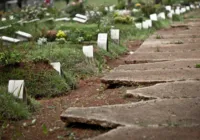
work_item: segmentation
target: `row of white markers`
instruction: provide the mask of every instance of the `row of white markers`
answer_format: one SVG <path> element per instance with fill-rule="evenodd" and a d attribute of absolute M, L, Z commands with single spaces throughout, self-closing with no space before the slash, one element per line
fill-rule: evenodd
<path fill-rule="evenodd" d="M 200 4 L 195 6 L 196 5 L 191 4 L 190 6 L 182 7 L 183 8 L 179 7 L 176 7 L 175 11 L 174 8 L 173 10 L 171 6 L 166 6 L 165 9 L 166 9 L 168 13 L 169 14 L 165 15 L 165 12 L 162 12 L 158 14 L 155 13 L 150 15 L 150 19 L 146 20 L 141 23 L 135 23 L 136 28 L 141 29 L 147 29 L 152 27 L 152 21 L 157 21 L 161 19 L 166 19 L 166 15 L 168 18 L 172 18 L 174 14 L 177 15 L 179 15 L 191 10 L 192 9 L 200 8 Z"/>

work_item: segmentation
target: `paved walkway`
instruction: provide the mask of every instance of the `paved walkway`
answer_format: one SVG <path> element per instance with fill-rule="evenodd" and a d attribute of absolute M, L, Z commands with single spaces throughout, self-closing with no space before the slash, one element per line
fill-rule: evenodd
<path fill-rule="evenodd" d="M 200 140 L 200 69 L 196 68 L 196 64 L 200 64 L 200 20 L 189 20 L 180 26 L 176 25 L 172 26 L 173 29 L 159 31 L 146 40 L 137 51 L 126 59 L 126 65 L 122 65 L 116 68 L 102 78 L 102 82 L 109 84 L 138 85 L 147 86 L 131 90 L 128 90 L 124 95 L 124 97 L 146 99 L 143 101 L 135 103 L 115 105 L 97 107 L 77 108 L 70 108 L 61 114 L 61 119 L 68 123 L 75 122 L 99 125 L 103 127 L 114 128 L 111 131 L 91 139 L 94 140 L 140 140 L 144 139 L 163 140 L 171 140 L 175 139 L 182 140 Z"/>

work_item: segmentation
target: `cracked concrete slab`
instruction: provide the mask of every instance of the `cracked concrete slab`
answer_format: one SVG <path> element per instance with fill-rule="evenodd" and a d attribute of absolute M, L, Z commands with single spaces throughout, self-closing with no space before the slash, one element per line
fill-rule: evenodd
<path fill-rule="evenodd" d="M 150 51 L 150 53 L 136 52 L 130 55 L 125 59 L 125 63 L 129 64 L 140 63 L 157 62 L 165 61 L 176 60 L 189 60 L 200 59 L 200 51 L 194 51 L 192 52 L 155 52 L 151 53 Z"/>
<path fill-rule="evenodd" d="M 200 70 L 196 68 L 192 68 L 190 69 L 167 69 L 163 70 L 163 69 L 150 70 L 146 70 L 142 71 L 143 70 L 129 71 L 114 71 L 108 74 L 101 79 L 103 83 L 110 84 L 115 84 L 130 85 L 145 84 L 145 85 L 158 83 L 169 82 L 177 81 L 194 80 L 200 80 Z"/>
<path fill-rule="evenodd" d="M 148 53 L 152 52 L 150 53 L 156 52 L 154 53 L 159 52 L 180 52 L 195 51 L 200 51 L 200 47 L 199 44 L 197 45 L 190 45 L 192 46 L 184 45 L 160 45 L 154 46 L 156 45 L 152 46 L 145 46 L 138 48 L 136 52 L 143 52 Z"/>
<path fill-rule="evenodd" d="M 157 45 L 161 44 L 159 45 L 172 44 L 170 45 L 177 44 L 188 44 L 192 45 L 194 43 L 200 43 L 200 38 L 174 38 L 176 39 L 172 38 L 164 39 L 166 38 L 162 39 L 150 39 L 145 41 L 142 45 L 155 45 L 153 46 Z"/>
<path fill-rule="evenodd" d="M 177 127 L 172 127 L 152 128 L 144 128 L 126 127 L 120 127 L 107 133 L 101 135 L 94 138 L 88 139 L 91 140 L 132 140 L 199 140 L 200 138 L 200 126 L 196 126 L 198 127 L 181 127 L 183 128 Z"/>
<path fill-rule="evenodd" d="M 188 34 L 190 33 L 186 34 L 178 34 L 174 35 L 170 33 L 163 32 L 159 32 L 155 34 L 148 38 L 151 39 L 155 39 L 159 37 L 165 39 L 180 38 L 178 39 L 187 38 L 200 38 L 200 34 L 199 33 L 193 34 L 195 33 L 192 33 Z"/>
<path fill-rule="evenodd" d="M 127 90 L 126 94 L 124 94 L 128 97 L 151 98 L 158 98 L 162 99 L 169 98 L 196 98 L 200 97 L 200 81 L 182 81 L 180 82 L 175 82 L 167 83 L 155 84 L 157 85 L 147 87 L 139 88 L 132 90 Z"/>
<path fill-rule="evenodd" d="M 91 107 L 81 108 L 73 107 L 68 109 L 60 115 L 63 122 L 70 123 L 83 123 L 99 125 L 104 127 L 121 126 L 134 126 L 153 127 L 168 126 L 166 127 L 177 126 L 181 127 L 192 126 L 196 126 L 200 125 L 200 98 L 189 99 L 168 99 L 145 101 L 137 103 L 118 105 L 113 105 L 97 107 Z"/>
<path fill-rule="evenodd" d="M 176 69 L 191 68 L 195 68 L 197 64 L 200 64 L 200 59 L 198 60 L 182 60 L 168 61 L 160 62 L 150 63 L 134 64 L 125 65 L 121 65 L 114 69 L 113 71 L 128 71 L 143 70 L 147 70 L 164 69 Z"/>

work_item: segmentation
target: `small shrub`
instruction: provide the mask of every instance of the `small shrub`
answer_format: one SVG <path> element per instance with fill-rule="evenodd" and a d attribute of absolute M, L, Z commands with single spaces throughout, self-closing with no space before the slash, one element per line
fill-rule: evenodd
<path fill-rule="evenodd" d="M 12 51 L 5 51 L 1 53 L 0 54 L 0 64 L 3 65 L 14 65 L 19 64 L 22 60 L 22 56 L 19 52 L 15 51 L 10 52 Z"/>
<path fill-rule="evenodd" d="M 0 113 L 0 119 L 3 120 L 16 120 L 25 119 L 29 117 L 30 115 L 28 107 L 24 102 L 20 100 L 15 98 L 13 95 L 6 92 L 5 91 L 7 90 L 3 90 L 1 87 L 0 92 L 0 100 L 1 104 Z"/>
<path fill-rule="evenodd" d="M 200 68 L 200 64 L 196 64 L 196 68 Z"/>
<path fill-rule="evenodd" d="M 131 17 L 132 16 L 125 15 L 127 16 L 118 16 L 114 18 L 114 22 L 116 23 L 127 24 L 131 24 L 133 21 Z"/>

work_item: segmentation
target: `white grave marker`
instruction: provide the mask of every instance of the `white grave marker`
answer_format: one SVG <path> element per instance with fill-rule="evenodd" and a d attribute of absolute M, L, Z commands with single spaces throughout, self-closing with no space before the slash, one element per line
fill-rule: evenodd
<path fill-rule="evenodd" d="M 1 21 L 6 21 L 6 18 L 1 18 Z"/>
<path fill-rule="evenodd" d="M 159 20 L 160 19 L 166 19 L 165 14 L 164 12 L 160 13 L 158 15 Z"/>
<path fill-rule="evenodd" d="M 120 42 L 120 30 L 118 29 L 111 29 L 110 31 L 111 35 L 111 39 L 115 41 L 117 41 L 118 45 Z"/>
<path fill-rule="evenodd" d="M 114 9 L 115 5 L 113 5 L 109 7 L 109 11 L 112 11 L 110 12 L 114 11 Z"/>
<path fill-rule="evenodd" d="M 148 29 L 149 27 L 149 26 L 148 22 L 144 21 L 143 20 L 142 25 L 143 29 Z"/>
<path fill-rule="evenodd" d="M 14 20 L 14 16 L 12 15 L 10 15 L 9 18 L 10 20 Z"/>
<path fill-rule="evenodd" d="M 16 31 L 18 32 L 15 32 L 17 36 L 17 40 L 18 39 L 22 41 L 27 41 L 31 39 L 32 37 L 32 35 L 28 33 L 20 31 Z"/>
<path fill-rule="evenodd" d="M 152 14 L 151 13 L 150 18 L 152 21 L 157 21 L 158 20 L 157 15 L 158 14 Z"/>
<path fill-rule="evenodd" d="M 149 28 L 153 27 L 152 26 L 152 22 L 150 19 L 148 20 L 145 21 L 148 23 Z"/>
<path fill-rule="evenodd" d="M 186 9 L 185 8 L 181 8 L 181 13 L 185 13 L 186 11 Z"/>
<path fill-rule="evenodd" d="M 59 73 L 60 76 L 61 74 L 61 66 L 60 62 L 53 62 L 55 63 L 50 63 L 55 70 Z"/>
<path fill-rule="evenodd" d="M 142 23 L 135 23 L 136 28 L 141 30 L 142 28 Z"/>
<path fill-rule="evenodd" d="M 26 100 L 26 94 L 24 92 L 24 87 L 25 85 L 24 80 L 9 80 L 8 87 L 8 92 L 12 94 L 16 97 L 23 100 Z"/>
<path fill-rule="evenodd" d="M 106 33 L 99 33 L 98 35 L 97 46 L 103 49 L 108 51 L 108 34 Z"/>
<path fill-rule="evenodd" d="M 168 18 L 172 18 L 173 17 L 173 13 L 171 12 L 170 11 L 167 15 Z"/>
<path fill-rule="evenodd" d="M 177 8 L 175 11 L 176 16 L 177 15 L 180 15 L 180 9 Z"/>
<path fill-rule="evenodd" d="M 88 46 L 83 46 L 83 49 L 82 47 L 84 55 L 89 58 L 93 58 L 94 54 L 93 47 L 92 45 Z"/>
<path fill-rule="evenodd" d="M 165 6 L 165 8 L 167 11 L 171 11 L 171 6 L 169 5 L 167 6 Z"/>
<path fill-rule="evenodd" d="M 189 11 L 190 11 L 190 7 L 188 6 L 186 6 L 186 10 Z"/>

